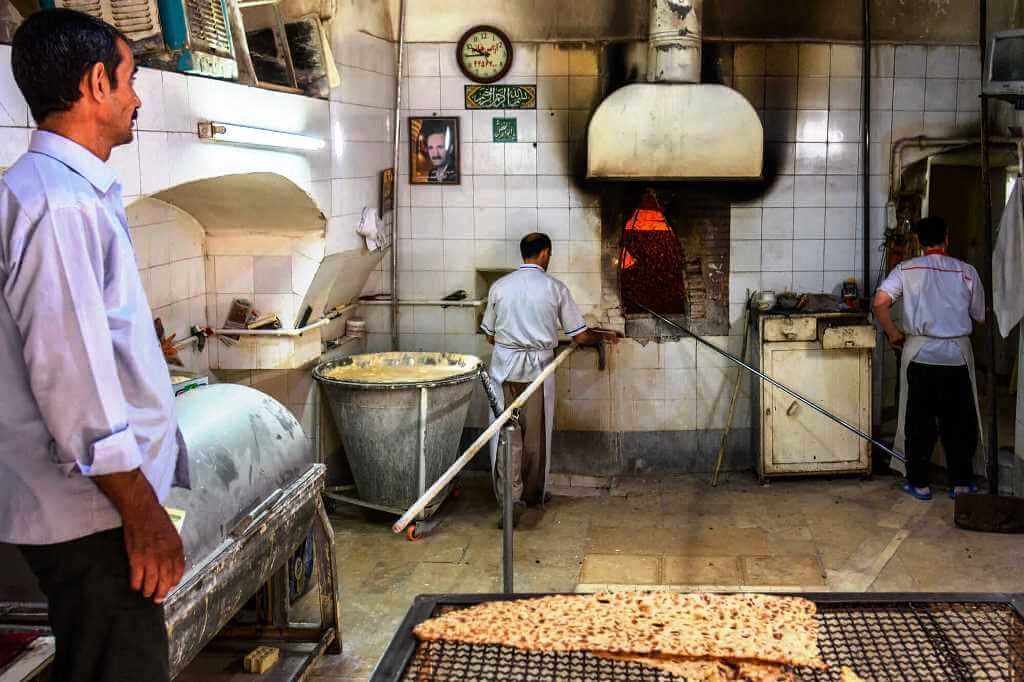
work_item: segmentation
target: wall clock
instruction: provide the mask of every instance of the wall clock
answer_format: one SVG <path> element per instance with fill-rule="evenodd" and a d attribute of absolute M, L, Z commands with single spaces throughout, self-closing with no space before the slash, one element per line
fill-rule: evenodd
<path fill-rule="evenodd" d="M 457 46 L 457 62 L 466 77 L 478 83 L 492 83 L 504 77 L 511 68 L 513 57 L 513 46 L 507 35 L 498 29 L 491 26 L 482 25 L 472 28 L 463 35 Z"/>

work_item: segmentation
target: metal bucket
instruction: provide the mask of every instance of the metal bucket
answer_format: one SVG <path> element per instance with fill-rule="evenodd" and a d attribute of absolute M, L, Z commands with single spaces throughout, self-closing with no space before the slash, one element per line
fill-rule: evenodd
<path fill-rule="evenodd" d="M 359 497 L 348 501 L 400 515 L 419 498 L 427 488 L 451 466 L 460 454 L 458 450 L 473 391 L 480 373 L 481 361 L 474 356 L 444 353 L 411 353 L 396 352 L 357 355 L 319 365 L 312 373 L 325 392 L 345 450 Z M 364 369 L 369 376 L 376 368 L 409 369 L 410 379 L 383 382 L 351 376 L 341 379 L 328 376 L 332 368 L 353 367 Z M 418 368 L 450 368 L 455 373 L 445 378 L 427 380 L 414 376 Z M 441 495 L 436 506 L 428 509 L 423 518 L 429 517 L 443 499 Z"/>

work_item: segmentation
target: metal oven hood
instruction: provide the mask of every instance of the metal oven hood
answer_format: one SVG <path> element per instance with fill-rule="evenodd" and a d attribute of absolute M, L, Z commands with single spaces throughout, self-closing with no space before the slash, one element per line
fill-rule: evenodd
<path fill-rule="evenodd" d="M 601 103 L 591 119 L 588 131 L 587 177 L 593 179 L 644 180 L 761 179 L 763 171 L 764 140 L 762 124 L 755 110 L 741 94 L 723 85 L 700 84 L 701 52 L 701 0 L 652 0 L 647 62 L 647 82 L 627 85 L 615 91 Z"/>

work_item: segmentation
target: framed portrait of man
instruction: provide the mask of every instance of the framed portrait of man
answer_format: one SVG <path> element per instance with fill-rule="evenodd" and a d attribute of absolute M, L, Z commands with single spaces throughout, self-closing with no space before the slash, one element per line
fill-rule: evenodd
<path fill-rule="evenodd" d="M 379 212 L 381 217 L 393 210 L 394 202 L 394 168 L 389 168 L 381 171 L 380 196 L 380 205 Z"/>
<path fill-rule="evenodd" d="M 461 183 L 460 164 L 460 152 L 459 121 L 458 117 L 410 117 L 409 122 L 410 156 L 410 184 L 428 184 L 457 185 Z"/>

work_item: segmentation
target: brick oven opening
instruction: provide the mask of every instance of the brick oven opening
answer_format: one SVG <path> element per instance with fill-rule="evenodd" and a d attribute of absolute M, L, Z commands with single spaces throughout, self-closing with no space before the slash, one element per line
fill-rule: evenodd
<path fill-rule="evenodd" d="M 679 332 L 646 313 L 637 303 L 686 326 L 699 335 L 725 335 L 729 329 L 729 268 L 730 194 L 712 186 L 689 183 L 663 183 L 647 186 L 625 183 L 609 183 L 602 188 L 602 234 L 607 249 L 614 249 L 604 261 L 606 270 L 605 305 L 610 311 L 617 309 L 624 319 L 626 336 L 637 338 L 677 337 Z"/>
<path fill-rule="evenodd" d="M 684 255 L 680 242 L 666 220 L 665 216 L 654 192 L 648 191 L 625 225 L 621 242 L 619 262 L 620 266 L 619 280 L 623 308 L 626 314 L 641 314 L 645 312 L 641 305 L 662 315 L 685 315 Z"/>

